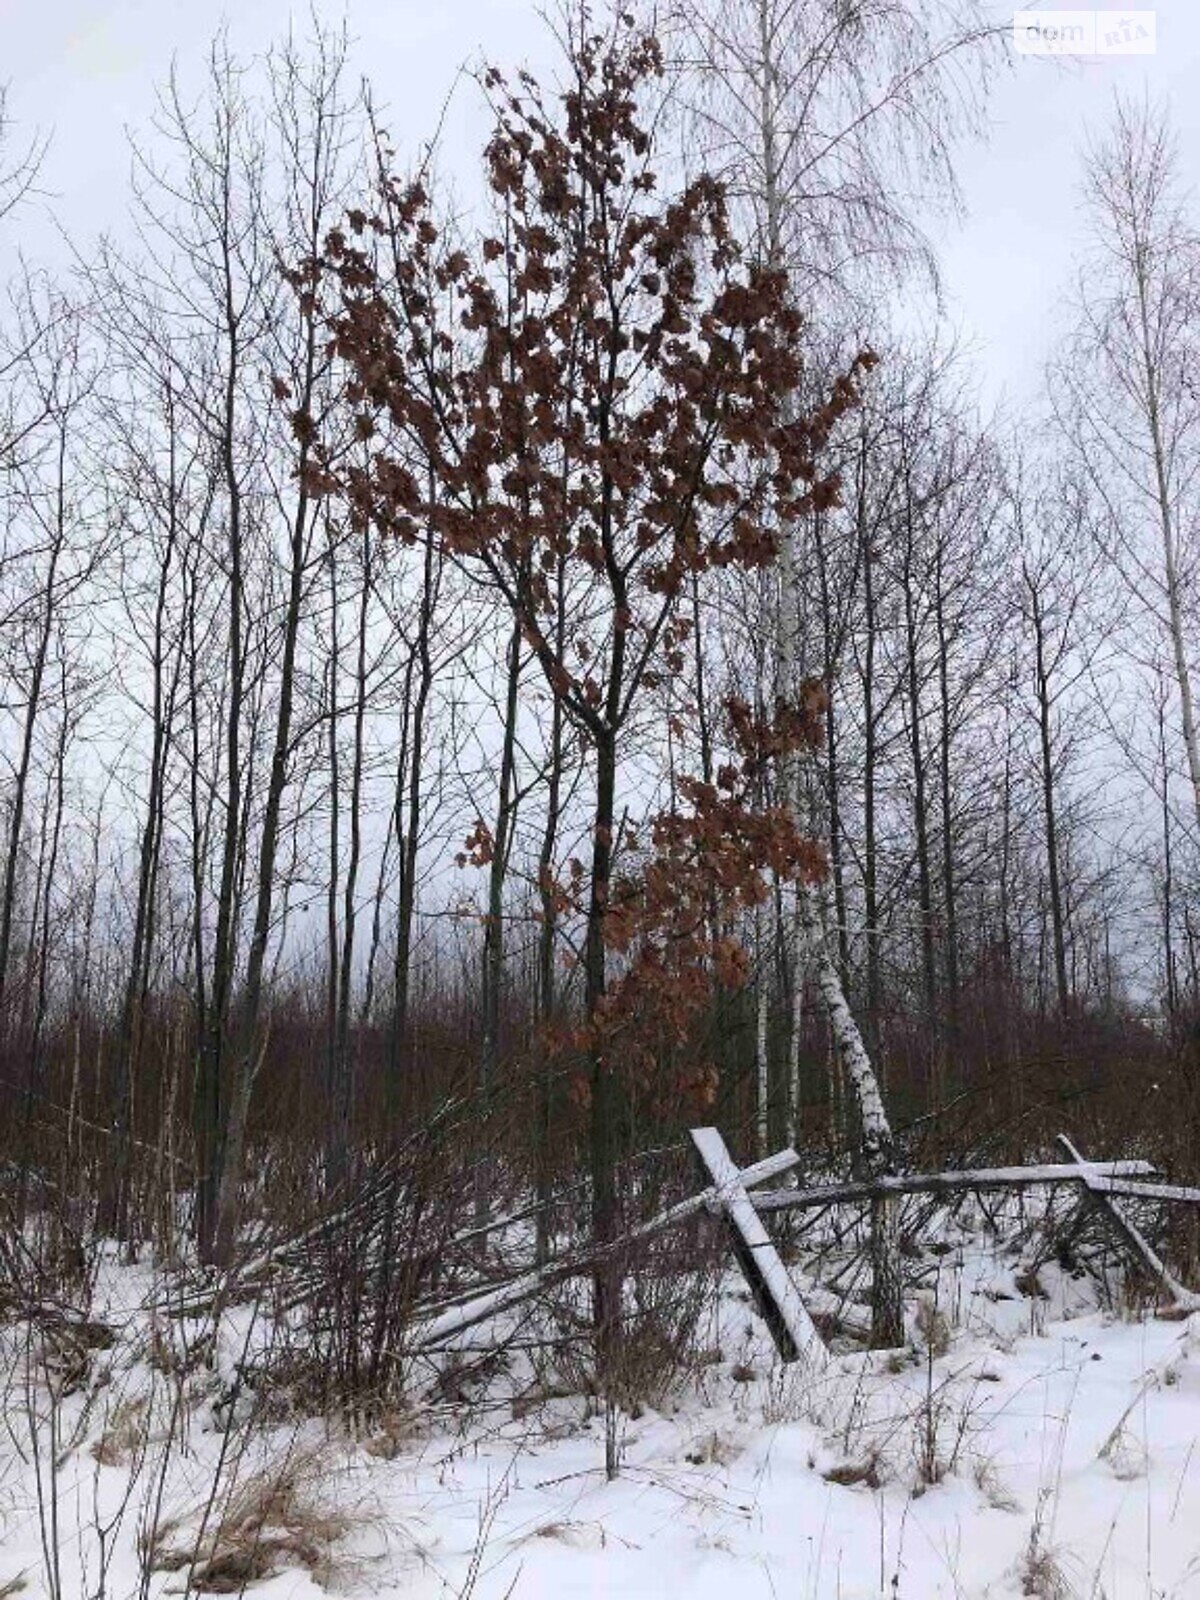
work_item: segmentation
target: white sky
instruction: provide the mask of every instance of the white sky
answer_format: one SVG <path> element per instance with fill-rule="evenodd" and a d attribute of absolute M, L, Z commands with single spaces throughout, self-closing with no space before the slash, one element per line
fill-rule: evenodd
<path fill-rule="evenodd" d="M 965 343 L 975 352 L 987 395 L 1005 394 L 1014 407 L 1032 397 L 1058 328 L 1070 321 L 1071 262 L 1082 238 L 1078 204 L 1079 150 L 1087 129 L 1103 123 L 1115 89 L 1136 90 L 1144 84 L 1169 101 L 1188 176 L 1200 171 L 1200 0 L 1158 0 L 1158 55 L 1063 66 L 1017 55 L 995 89 L 990 141 L 964 151 L 960 167 L 968 212 L 966 223 L 942 230 L 940 240 L 951 313 Z M 154 94 L 176 56 L 185 72 L 199 68 L 207 42 L 228 14 L 235 51 L 252 54 L 285 33 L 293 13 L 302 32 L 308 9 L 285 0 L 244 0 L 235 10 L 219 0 L 0 0 L 0 79 L 10 85 L 10 109 L 22 131 L 42 130 L 54 138 L 42 177 L 58 221 L 80 244 L 101 228 L 120 229 L 129 167 L 127 131 L 145 130 L 154 109 Z M 356 66 L 368 74 L 402 157 L 431 135 L 460 66 L 485 56 L 502 64 L 543 64 L 553 52 L 531 0 L 352 0 L 347 9 Z M 474 90 L 461 86 L 445 129 L 443 169 L 463 172 L 484 131 Z M 42 260 L 55 254 L 52 231 L 44 220 L 28 215 L 5 238 Z M 338 0 L 321 14 L 341 16 Z"/>
<path fill-rule="evenodd" d="M 1135 0 L 1139 8 L 1157 10 L 1158 51 L 1154 57 L 1123 57 L 1062 63 L 1010 53 L 1011 71 L 999 78 L 991 107 L 992 134 L 987 142 L 964 151 L 959 165 L 968 213 L 965 225 L 943 231 L 941 253 L 953 318 L 976 353 L 993 396 L 1004 392 L 1015 407 L 1033 396 L 1054 343 L 1072 324 L 1073 264 L 1086 238 L 1080 211 L 1081 153 L 1088 135 L 1103 129 L 1116 94 L 1149 94 L 1168 105 L 1180 149 L 1182 177 L 1190 187 L 1200 175 L 1200 0 Z M 1122 14 L 1112 0 L 1096 7 Z"/>

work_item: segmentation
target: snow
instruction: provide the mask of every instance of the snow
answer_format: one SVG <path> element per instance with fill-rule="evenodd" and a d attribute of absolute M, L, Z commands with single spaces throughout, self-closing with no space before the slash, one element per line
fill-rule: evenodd
<path fill-rule="evenodd" d="M 0 1446 L 0 1587 L 22 1579 L 26 1595 L 121 1600 L 185 1592 L 186 1570 L 154 1571 L 144 1585 L 138 1531 L 174 1519 L 176 1547 L 198 1528 L 210 1487 L 293 1469 L 314 1547 L 250 1588 L 266 1600 L 313 1600 L 320 1595 L 403 1595 L 414 1600 L 559 1600 L 606 1595 L 754 1600 L 1004 1600 L 1024 1594 L 1132 1600 L 1188 1600 L 1200 1591 L 1200 1315 L 1175 1320 L 1103 1310 L 1094 1281 L 1044 1266 L 1032 1297 L 1016 1287 L 1020 1264 L 963 1231 L 946 1233 L 920 1299 L 910 1303 L 910 1347 L 903 1353 L 840 1351 L 818 1378 L 781 1365 L 736 1273 L 730 1273 L 699 1337 L 710 1356 L 678 1399 L 621 1419 L 622 1475 L 610 1484 L 604 1476 L 604 1420 L 580 1393 L 523 1403 L 535 1374 L 522 1354 L 465 1409 L 429 1394 L 359 1437 L 267 1406 L 256 1427 L 247 1426 L 253 1396 L 231 1397 L 238 1363 L 272 1336 L 266 1319 L 243 1307 L 227 1313 L 211 1364 L 174 1367 L 163 1343 L 201 1336 L 200 1324 L 155 1332 L 139 1309 L 153 1283 L 145 1270 L 107 1266 L 98 1289 L 122 1335 L 113 1350 L 94 1352 L 90 1377 L 55 1408 L 47 1384 L 21 1385 L 19 1340 L 9 1331 L 3 1365 L 10 1378 Z M 131 1403 L 150 1419 L 149 1442 L 94 1455 Z M 53 1503 L 57 1513 L 58 1580 L 41 1538 Z"/>

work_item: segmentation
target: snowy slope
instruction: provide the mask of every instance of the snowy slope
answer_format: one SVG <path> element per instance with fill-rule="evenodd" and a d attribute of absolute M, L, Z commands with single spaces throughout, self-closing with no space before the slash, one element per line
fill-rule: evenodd
<path fill-rule="evenodd" d="M 269 1511 L 250 1540 L 263 1548 L 261 1567 L 232 1568 L 228 1584 L 276 1600 L 329 1593 L 543 1600 L 605 1595 L 754 1600 L 934 1600 L 938 1597 L 1079 1596 L 1124 1600 L 1200 1595 L 1200 1319 L 1118 1318 L 1097 1309 L 1089 1283 L 1043 1271 L 1048 1298 L 1023 1296 L 991 1257 L 961 1249 L 946 1257 L 937 1289 L 915 1311 L 908 1355 L 838 1354 L 822 1379 L 803 1387 L 776 1360 L 736 1281 L 729 1281 L 708 1333 L 711 1361 L 674 1406 L 622 1419 L 623 1474 L 611 1484 L 603 1476 L 603 1422 L 583 1395 L 522 1404 L 518 1371 L 472 1411 L 432 1401 L 352 1439 L 317 1422 L 261 1412 L 253 1427 L 223 1400 L 233 1361 L 263 1334 L 247 1311 L 227 1319 L 216 1361 L 173 1369 L 165 1338 L 129 1314 L 116 1348 L 97 1353 L 87 1380 L 18 1382 L 21 1352 L 10 1340 L 5 1428 L 0 1435 L 0 1591 L 85 1600 L 186 1592 L 188 1555 L 207 1515 L 207 1530 L 257 1493 Z M 132 1274 L 114 1274 L 108 1294 L 132 1307 L 147 1285 Z M 148 1548 L 174 1570 L 149 1570 Z"/>

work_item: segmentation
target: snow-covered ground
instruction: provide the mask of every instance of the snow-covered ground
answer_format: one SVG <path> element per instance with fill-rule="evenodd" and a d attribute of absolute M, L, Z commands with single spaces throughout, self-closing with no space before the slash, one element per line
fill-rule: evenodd
<path fill-rule="evenodd" d="M 814 1385 L 779 1365 L 734 1275 L 699 1339 L 709 1358 L 684 1396 L 621 1421 L 622 1475 L 604 1479 L 604 1422 L 584 1395 L 522 1399 L 529 1371 L 510 1365 L 468 1411 L 444 1397 L 397 1414 L 357 1437 L 260 1407 L 251 1427 L 248 1396 L 223 1404 L 233 1360 L 262 1334 L 244 1309 L 227 1318 L 215 1361 L 177 1362 L 172 1336 L 130 1316 L 115 1347 L 92 1352 L 90 1367 L 22 1380 L 22 1352 L 9 1340 L 4 1428 L 0 1433 L 0 1594 L 115 1600 L 187 1592 L 189 1553 L 224 1522 L 230 1533 L 224 1583 L 275 1600 L 332 1594 L 549 1600 L 605 1595 L 723 1600 L 933 1600 L 937 1597 L 1075 1596 L 1127 1600 L 1200 1597 L 1200 1314 L 1183 1322 L 1100 1311 L 1090 1281 L 1043 1269 L 1044 1298 L 1018 1291 L 1010 1264 L 962 1241 L 939 1259 L 937 1283 L 914 1308 L 907 1354 L 841 1353 Z M 146 1291 L 146 1278 L 125 1269 L 103 1283 L 114 1321 Z"/>

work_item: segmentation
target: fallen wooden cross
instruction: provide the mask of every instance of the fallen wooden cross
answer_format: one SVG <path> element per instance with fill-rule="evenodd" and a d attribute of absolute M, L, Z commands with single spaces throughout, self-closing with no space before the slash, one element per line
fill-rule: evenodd
<path fill-rule="evenodd" d="M 691 1129 L 691 1139 L 710 1185 L 629 1232 L 602 1251 L 591 1250 L 532 1271 L 490 1290 L 461 1296 L 460 1302 L 438 1308 L 414 1328 L 413 1349 L 435 1350 L 462 1332 L 558 1283 L 592 1270 L 603 1258 L 629 1250 L 707 1209 L 725 1219 L 733 1250 L 779 1353 L 785 1362 L 803 1361 L 817 1371 L 828 1361 L 828 1350 L 762 1219 L 779 1212 L 919 1194 L 943 1195 L 1077 1184 L 1117 1231 L 1126 1247 L 1164 1286 L 1180 1310 L 1200 1309 L 1200 1298 L 1176 1280 L 1134 1223 L 1120 1211 L 1114 1199 L 1143 1197 L 1200 1204 L 1200 1190 L 1147 1182 L 1157 1171 L 1147 1160 L 1087 1161 L 1064 1134 L 1058 1141 L 1070 1160 L 1057 1163 L 891 1175 L 803 1188 L 762 1190 L 759 1186 L 799 1166 L 800 1157 L 790 1148 L 739 1170 L 716 1128 Z"/>
<path fill-rule="evenodd" d="M 605 1249 L 582 1252 L 564 1261 L 552 1262 L 497 1287 L 471 1296 L 464 1296 L 461 1303 L 438 1309 L 415 1331 L 414 1348 L 422 1351 L 434 1349 L 471 1327 L 529 1299 L 545 1288 L 591 1271 L 601 1260 L 624 1252 L 719 1204 L 718 1187 L 714 1184 L 628 1232 Z M 743 1187 L 779 1178 L 800 1164 L 800 1157 L 790 1148 L 765 1158 L 740 1172 Z"/>
<path fill-rule="evenodd" d="M 1200 1310 L 1200 1298 L 1176 1279 L 1117 1201 L 1140 1198 L 1200 1204 L 1200 1190 L 1147 1181 L 1157 1170 L 1146 1160 L 1087 1161 L 1064 1134 L 1058 1140 L 1068 1162 L 930 1173 L 887 1174 L 865 1179 L 800 1188 L 763 1190 L 761 1186 L 797 1168 L 801 1158 L 789 1148 L 742 1168 L 737 1167 L 719 1131 L 712 1127 L 691 1129 L 692 1142 L 709 1184 L 604 1247 L 587 1249 L 491 1286 L 475 1285 L 418 1313 L 410 1329 L 408 1348 L 414 1353 L 437 1351 L 468 1330 L 562 1282 L 592 1272 L 601 1262 L 619 1257 L 706 1210 L 723 1218 L 737 1259 L 782 1360 L 821 1370 L 829 1354 L 801 1292 L 783 1263 L 763 1219 L 775 1213 L 918 1194 L 934 1196 L 1068 1184 L 1081 1185 L 1087 1201 L 1112 1225 L 1131 1254 L 1164 1286 L 1179 1311 Z M 237 1287 L 263 1289 L 270 1273 L 299 1242 L 295 1239 L 282 1243 L 218 1286 L 223 1300 Z M 173 1313 L 186 1315 L 215 1298 L 211 1288 L 204 1296 L 183 1297 Z M 520 1219 L 502 1218 L 477 1231 L 490 1232 Z M 810 1287 L 804 1292 L 819 1297 L 824 1291 Z"/>

